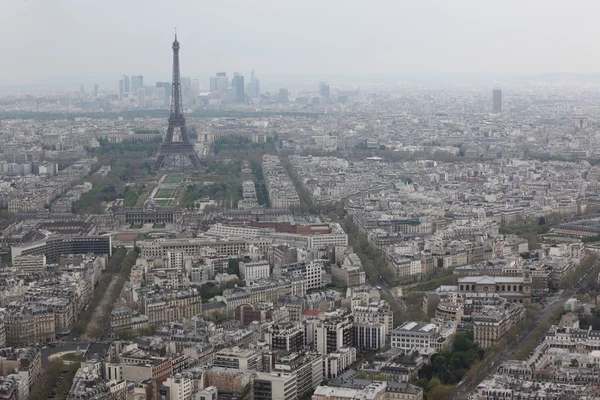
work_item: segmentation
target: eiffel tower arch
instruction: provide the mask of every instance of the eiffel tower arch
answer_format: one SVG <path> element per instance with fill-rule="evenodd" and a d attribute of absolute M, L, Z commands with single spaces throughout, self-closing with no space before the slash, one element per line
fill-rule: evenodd
<path fill-rule="evenodd" d="M 175 33 L 175 39 L 172 46 L 173 54 L 172 98 L 167 132 L 164 140 L 159 150 L 158 155 L 152 170 L 157 171 L 165 165 L 165 159 L 169 157 L 178 158 L 187 157 L 190 161 L 193 168 L 200 168 L 200 162 L 193 145 L 187 133 L 186 128 L 185 118 L 183 114 L 183 105 L 181 89 L 179 58 L 179 52 L 180 46 L 177 40 L 177 36 Z M 180 133 L 178 141 L 173 141 L 175 130 L 177 127 Z"/>

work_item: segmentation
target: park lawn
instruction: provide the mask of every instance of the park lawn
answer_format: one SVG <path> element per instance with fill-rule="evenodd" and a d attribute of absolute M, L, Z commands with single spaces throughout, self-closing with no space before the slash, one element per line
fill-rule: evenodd
<path fill-rule="evenodd" d="M 165 178 L 164 183 L 169 184 L 180 183 L 182 180 L 182 176 L 180 175 L 172 175 L 170 174 Z"/>
<path fill-rule="evenodd" d="M 159 189 L 155 196 L 153 197 L 156 199 L 166 199 L 174 197 L 175 189 Z"/>
<path fill-rule="evenodd" d="M 171 200 L 167 199 L 156 199 L 155 202 L 156 205 L 161 206 L 168 206 Z"/>
<path fill-rule="evenodd" d="M 62 356 L 60 358 L 66 361 L 79 362 L 84 361 L 84 359 L 83 355 L 75 353 L 69 353 Z"/>

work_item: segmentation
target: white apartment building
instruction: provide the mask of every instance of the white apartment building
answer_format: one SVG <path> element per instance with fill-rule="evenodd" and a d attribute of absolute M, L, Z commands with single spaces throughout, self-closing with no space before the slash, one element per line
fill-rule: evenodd
<path fill-rule="evenodd" d="M 384 329 L 384 336 L 390 335 L 393 329 L 393 313 L 385 300 L 381 300 L 378 304 L 377 302 L 372 303 L 368 306 L 352 306 L 352 312 L 355 323 L 366 323 L 383 325 Z"/>
<path fill-rule="evenodd" d="M 326 245 L 343 246 L 348 246 L 348 237 L 346 233 L 342 232 L 334 232 L 330 234 L 309 235 L 307 239 L 307 248 L 318 248 Z"/>
<path fill-rule="evenodd" d="M 269 229 L 255 228 L 240 226 L 229 225 L 225 225 L 218 223 L 211 226 L 211 227 L 207 232 L 208 235 L 221 236 L 228 236 L 246 238 L 252 238 L 260 236 L 272 231 Z"/>
<path fill-rule="evenodd" d="M 306 288 L 308 289 L 319 288 L 323 286 L 323 278 L 324 268 L 322 260 L 313 260 L 309 262 L 301 262 L 277 266 L 274 271 L 274 274 L 281 274 L 285 276 L 302 276 L 306 281 Z"/>
<path fill-rule="evenodd" d="M 407 350 L 410 350 L 414 348 L 429 348 L 434 347 L 432 342 L 438 338 L 437 325 L 430 323 L 420 323 L 412 321 L 406 323 L 392 331 L 391 338 L 391 348 L 399 348 Z"/>
<path fill-rule="evenodd" d="M 252 262 L 248 263 L 240 262 L 239 267 L 240 276 L 242 280 L 247 281 L 254 281 L 267 278 L 270 276 L 270 267 L 268 261 L 263 260 L 261 261 Z"/>
<path fill-rule="evenodd" d="M 167 257 L 166 264 L 167 268 L 174 268 L 179 269 L 183 268 L 184 257 L 184 253 L 180 251 L 168 251 L 167 253 Z"/>
<path fill-rule="evenodd" d="M 417 275 L 422 273 L 422 269 L 421 260 L 419 259 L 412 259 L 410 263 L 410 275 Z"/>
<path fill-rule="evenodd" d="M 355 344 L 356 348 L 363 349 L 379 349 L 385 346 L 385 343 L 387 327 L 383 324 L 369 322 L 355 323 L 354 328 Z"/>
<path fill-rule="evenodd" d="M 350 368 L 353 363 L 356 362 L 356 347 L 350 347 L 348 348 L 342 348 L 335 352 L 327 354 L 324 358 L 324 377 L 331 379 L 335 379 L 339 375 Z"/>
<path fill-rule="evenodd" d="M 13 266 L 22 272 L 44 271 L 46 266 L 46 255 L 27 255 L 25 256 L 18 256 L 13 259 Z"/>
<path fill-rule="evenodd" d="M 163 385 L 169 389 L 169 400 L 190 400 L 192 397 L 192 380 L 188 377 L 181 374 L 177 374 L 173 377 L 167 378 Z"/>
<path fill-rule="evenodd" d="M 214 386 L 210 386 L 196 393 L 196 400 L 217 400 L 218 398 L 218 391 L 216 387 Z"/>
<path fill-rule="evenodd" d="M 257 372 L 253 379 L 253 398 L 264 399 L 293 400 L 297 398 L 298 391 L 296 374 L 288 372 L 273 372 L 269 373 L 263 372 Z"/>

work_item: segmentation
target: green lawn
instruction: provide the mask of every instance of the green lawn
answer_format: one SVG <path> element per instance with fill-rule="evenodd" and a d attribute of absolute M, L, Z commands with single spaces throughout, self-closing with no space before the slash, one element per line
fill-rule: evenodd
<path fill-rule="evenodd" d="M 161 199 L 171 198 L 174 196 L 175 190 L 176 189 L 159 189 L 155 196 L 153 197 L 156 199 Z"/>
<path fill-rule="evenodd" d="M 155 204 L 158 206 L 168 206 L 171 201 L 172 200 L 166 199 L 155 199 Z"/>
<path fill-rule="evenodd" d="M 79 362 L 84 361 L 84 357 L 80 354 L 76 353 L 69 353 L 62 356 L 61 357 L 62 360 L 68 361 Z"/>
<path fill-rule="evenodd" d="M 169 175 L 165 178 L 164 182 L 165 184 L 169 184 L 180 183 L 182 180 L 182 176 L 180 175 Z"/>

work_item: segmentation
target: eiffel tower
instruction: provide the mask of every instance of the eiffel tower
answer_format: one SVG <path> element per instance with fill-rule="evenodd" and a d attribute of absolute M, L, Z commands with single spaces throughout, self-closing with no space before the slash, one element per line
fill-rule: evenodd
<path fill-rule="evenodd" d="M 183 113 L 183 106 L 181 88 L 179 60 L 179 52 L 180 46 L 177 40 L 177 35 L 175 32 L 175 39 L 172 46 L 173 54 L 172 98 L 167 133 L 163 143 L 162 143 L 158 153 L 158 157 L 153 167 L 154 172 L 158 170 L 163 166 L 166 157 L 179 157 L 182 162 L 184 157 L 188 157 L 193 167 L 197 169 L 200 165 L 199 159 L 197 155 L 186 131 L 185 120 Z M 180 128 L 180 141 L 174 142 L 173 139 L 175 128 Z"/>

